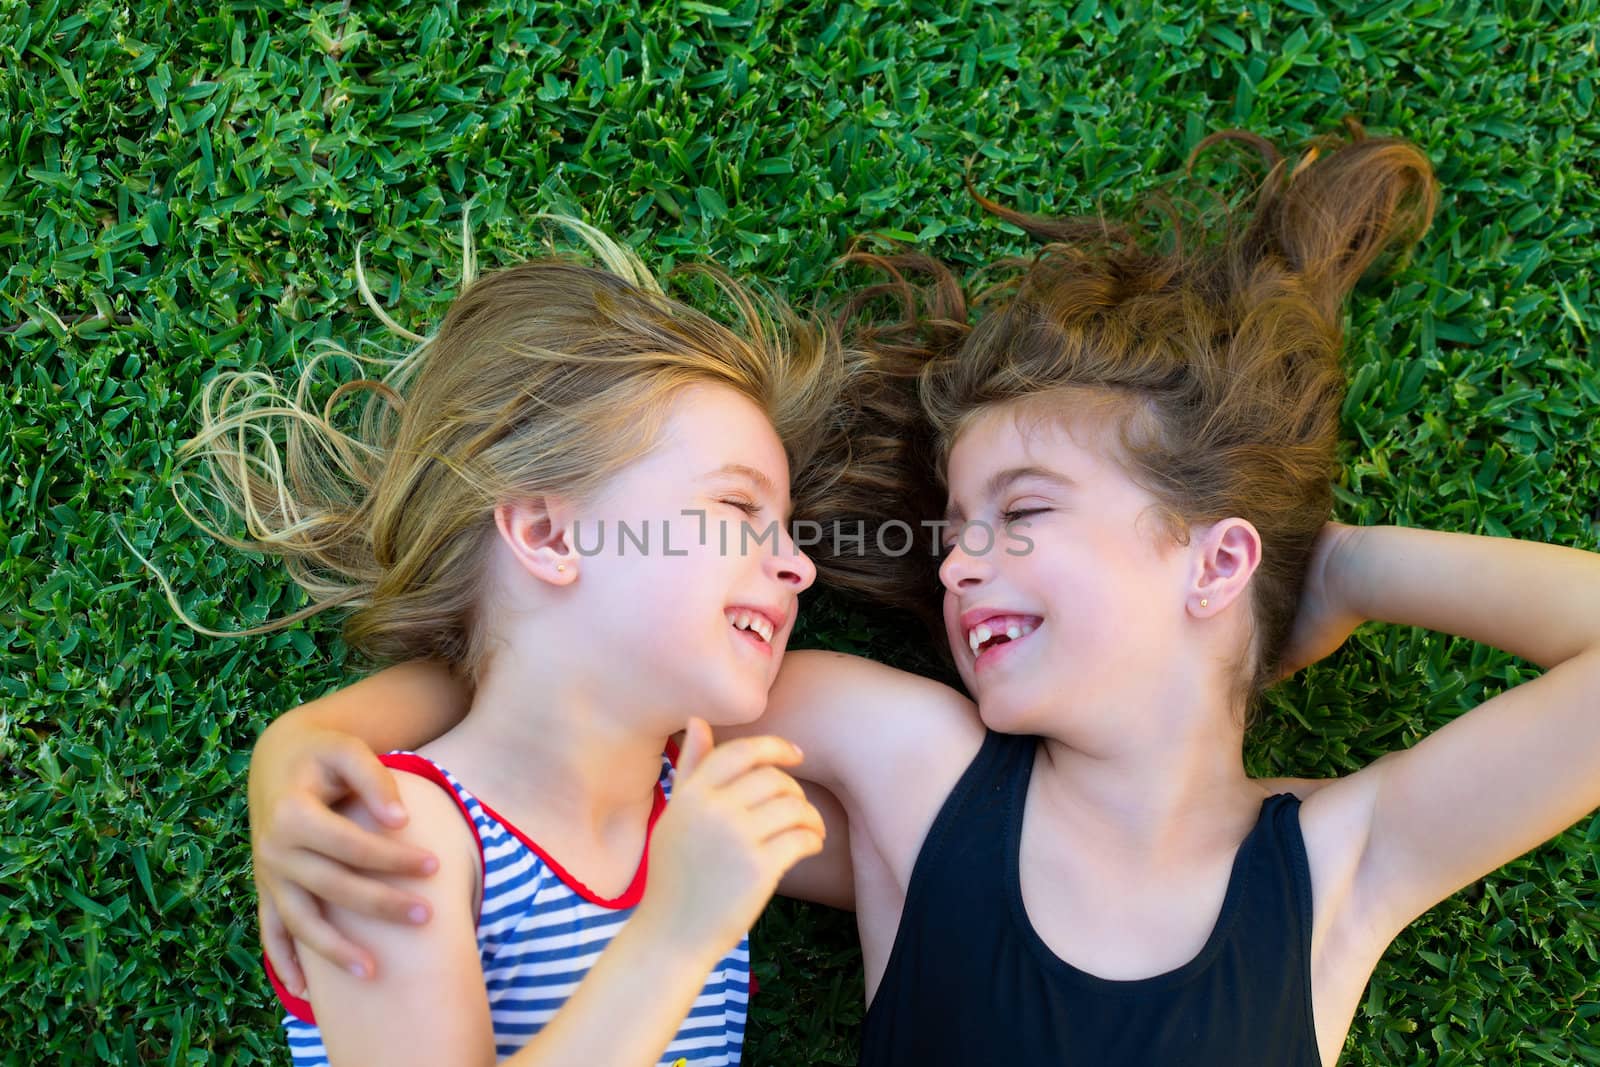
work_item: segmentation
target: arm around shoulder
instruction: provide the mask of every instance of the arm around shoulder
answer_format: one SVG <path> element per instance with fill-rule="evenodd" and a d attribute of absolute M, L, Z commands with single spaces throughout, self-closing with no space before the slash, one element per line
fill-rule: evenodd
<path fill-rule="evenodd" d="M 448 731 L 463 718 L 471 701 L 468 688 L 439 661 L 417 660 L 395 665 L 287 711 L 268 726 L 267 731 L 319 730 L 352 735 L 374 751 L 416 748 Z"/>
<path fill-rule="evenodd" d="M 440 862 L 437 874 L 429 878 L 383 877 L 386 882 L 428 901 L 433 919 L 420 926 L 387 923 L 340 907 L 328 907 L 330 922 L 368 947 L 377 965 L 373 977 L 361 977 L 312 952 L 301 953 L 309 994 L 332 1067 L 373 1063 L 492 1065 L 496 1053 L 476 937 L 476 912 L 479 871 L 476 839 L 449 795 L 435 785 L 409 774 L 400 774 L 398 789 L 412 817 L 402 830 L 381 830 L 357 807 L 349 815 L 391 838 L 432 850 Z"/>
<path fill-rule="evenodd" d="M 799 744 L 806 757 L 794 774 L 825 788 L 848 816 L 851 860 L 860 856 L 861 847 L 870 848 L 899 879 L 907 879 L 919 848 L 944 799 L 983 743 L 985 731 L 972 700 L 946 685 L 862 658 L 836 652 L 802 651 L 787 656 L 769 700 L 769 712 L 756 726 Z"/>
<path fill-rule="evenodd" d="M 766 715 L 756 724 L 762 732 L 775 733 L 799 744 L 806 758 L 798 774 L 831 790 L 847 807 L 878 791 L 894 792 L 896 780 L 951 764 L 964 768 L 982 741 L 984 731 L 972 700 L 945 684 L 856 656 L 836 652 L 807 650 L 789 654 L 773 688 Z"/>

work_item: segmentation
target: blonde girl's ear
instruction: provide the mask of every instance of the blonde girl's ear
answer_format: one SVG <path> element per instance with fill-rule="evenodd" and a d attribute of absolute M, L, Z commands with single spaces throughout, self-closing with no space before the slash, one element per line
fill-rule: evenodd
<path fill-rule="evenodd" d="M 1192 530 L 1191 541 L 1195 554 L 1195 576 L 1188 594 L 1188 610 L 1198 617 L 1208 617 L 1219 613 L 1246 594 L 1250 580 L 1261 563 L 1262 542 L 1259 532 L 1245 519 L 1234 517 Z"/>
<path fill-rule="evenodd" d="M 503 543 L 520 566 L 530 575 L 555 586 L 565 586 L 577 580 L 579 557 L 575 549 L 575 531 L 572 526 L 574 520 L 564 505 L 552 496 L 500 503 L 494 513 L 497 531 Z"/>

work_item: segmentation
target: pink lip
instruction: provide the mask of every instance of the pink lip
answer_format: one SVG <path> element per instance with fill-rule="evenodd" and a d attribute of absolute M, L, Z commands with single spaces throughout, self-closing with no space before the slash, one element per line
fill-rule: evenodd
<path fill-rule="evenodd" d="M 772 656 L 776 651 L 773 646 L 769 645 L 758 636 L 750 631 L 736 630 L 735 640 L 739 640 L 751 646 L 761 653 L 767 656 Z"/>
<path fill-rule="evenodd" d="M 1003 614 L 1027 614 L 1026 611 L 1008 611 L 1004 608 L 972 608 L 962 612 L 962 617 L 956 620 L 962 624 L 962 637 L 976 625 L 980 625 Z"/>
<path fill-rule="evenodd" d="M 958 620 L 963 638 L 967 632 L 991 618 L 1003 616 L 1031 616 L 1035 613 L 1023 611 L 990 607 L 983 607 L 971 609 L 963 613 Z"/>

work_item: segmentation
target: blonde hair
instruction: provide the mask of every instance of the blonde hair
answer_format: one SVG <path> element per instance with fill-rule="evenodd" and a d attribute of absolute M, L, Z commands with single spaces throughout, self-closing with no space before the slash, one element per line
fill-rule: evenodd
<path fill-rule="evenodd" d="M 175 484 L 180 507 L 205 532 L 232 546 L 278 556 L 313 602 L 301 611 L 228 636 L 271 631 L 337 605 L 352 609 L 343 629 L 351 646 L 380 661 L 438 657 L 474 681 L 486 660 L 485 631 L 479 612 L 485 548 L 494 533 L 493 508 L 504 500 L 558 493 L 580 501 L 653 446 L 674 394 L 687 384 L 722 384 L 749 398 L 769 416 L 797 472 L 834 429 L 829 416 L 845 376 L 834 330 L 755 296 L 715 268 L 698 267 L 732 311 L 733 328 L 668 296 L 634 253 L 584 223 L 543 215 L 574 234 L 600 265 L 552 255 L 476 278 L 470 239 L 465 237 L 464 287 L 431 338 L 403 331 L 378 306 L 357 263 L 361 293 L 389 329 L 419 343 L 397 360 L 377 360 L 328 343 L 305 365 L 291 394 L 262 370 L 222 372 L 204 388 L 200 430 L 178 453 L 204 473 L 203 508 L 193 509 Z M 320 366 L 330 360 L 389 364 L 386 374 L 339 384 L 319 410 L 310 397 Z M 354 430 L 334 425 L 337 406 L 358 403 Z M 245 537 L 223 531 L 229 522 L 244 525 Z"/>

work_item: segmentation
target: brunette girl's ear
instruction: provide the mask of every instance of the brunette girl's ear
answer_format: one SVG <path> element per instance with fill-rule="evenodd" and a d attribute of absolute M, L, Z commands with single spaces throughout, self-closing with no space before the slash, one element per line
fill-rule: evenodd
<path fill-rule="evenodd" d="M 1250 580 L 1261 561 L 1261 538 L 1254 526 L 1246 520 L 1234 517 L 1192 530 L 1191 543 L 1195 552 L 1195 575 L 1187 594 L 1188 610 L 1198 617 L 1209 617 L 1220 612 L 1246 594 Z"/>
<path fill-rule="evenodd" d="M 498 533 L 518 563 L 532 576 L 555 586 L 565 586 L 577 580 L 579 557 L 573 547 L 575 541 L 570 511 L 562 502 L 552 496 L 498 504 L 494 513 Z"/>

